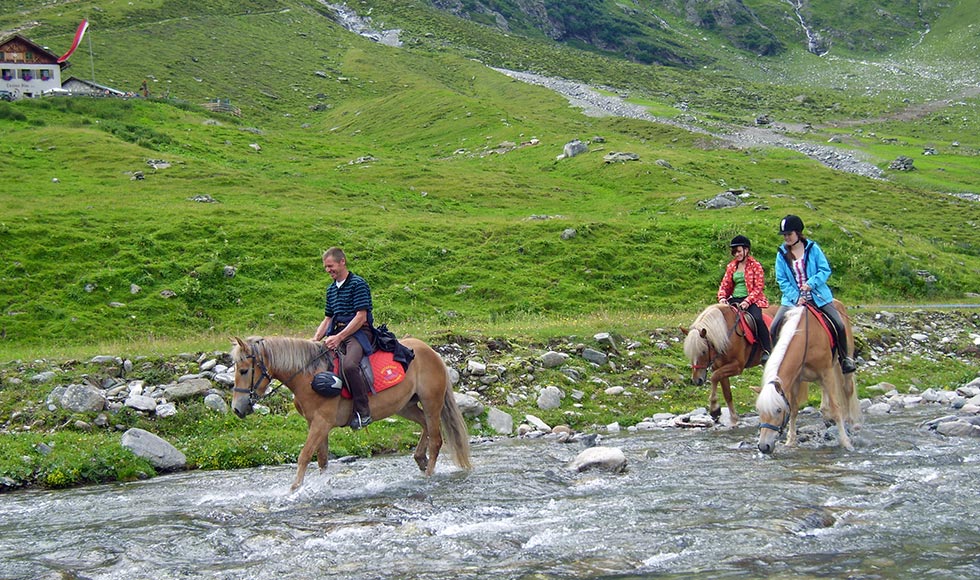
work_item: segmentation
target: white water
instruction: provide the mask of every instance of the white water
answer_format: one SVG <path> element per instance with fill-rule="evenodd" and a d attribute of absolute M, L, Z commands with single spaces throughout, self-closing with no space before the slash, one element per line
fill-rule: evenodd
<path fill-rule="evenodd" d="M 139 482 L 61 491 L 28 491 L 0 496 L 0 578 L 228 578 L 284 579 L 317 578 L 637 578 L 641 577 L 784 578 L 980 578 L 980 540 L 975 517 L 980 511 L 980 439 L 948 440 L 918 427 L 919 422 L 946 414 L 947 408 L 927 407 L 884 418 L 872 417 L 855 438 L 856 452 L 812 444 L 791 450 L 779 447 L 773 457 L 762 457 L 754 448 L 757 432 L 752 427 L 708 431 L 671 430 L 604 438 L 603 445 L 622 447 L 630 463 L 626 474 L 569 473 L 561 467 L 582 449 L 578 444 L 509 439 L 473 445 L 474 471 L 464 474 L 445 461 L 430 480 L 420 475 L 408 454 L 332 465 L 326 475 L 311 474 L 298 494 L 287 493 L 295 466 L 220 472 L 190 472 Z M 815 415 L 801 415 L 801 426 L 818 424 Z"/>

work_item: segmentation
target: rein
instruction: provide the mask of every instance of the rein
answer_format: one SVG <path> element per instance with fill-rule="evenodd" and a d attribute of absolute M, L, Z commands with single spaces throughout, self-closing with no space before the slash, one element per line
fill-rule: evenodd
<path fill-rule="evenodd" d="M 759 424 L 760 429 L 764 428 L 776 431 L 781 435 L 788 423 L 792 407 L 784 391 L 777 382 L 773 385 L 786 404 L 788 410 L 785 414 L 781 425 L 778 427 L 772 424 L 763 422 Z M 806 310 L 803 314 L 805 318 L 804 325 L 804 347 L 803 356 L 801 360 L 799 374 L 797 381 L 799 382 L 805 369 L 806 359 L 806 355 L 808 350 L 810 307 L 805 305 Z"/>

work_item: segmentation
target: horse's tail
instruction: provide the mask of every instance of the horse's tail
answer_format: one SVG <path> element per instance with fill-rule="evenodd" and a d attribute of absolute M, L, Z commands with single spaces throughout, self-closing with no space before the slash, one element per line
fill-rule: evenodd
<path fill-rule="evenodd" d="M 446 384 L 445 399 L 441 415 L 441 423 L 443 427 L 444 439 L 452 450 L 454 461 L 458 467 L 468 470 L 472 468 L 470 456 L 469 435 L 464 418 L 456 402 L 449 373 L 448 367 L 446 373 Z"/>

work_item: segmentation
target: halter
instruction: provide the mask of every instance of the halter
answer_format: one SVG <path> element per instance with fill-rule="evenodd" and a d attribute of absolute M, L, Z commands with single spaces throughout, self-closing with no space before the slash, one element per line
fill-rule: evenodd
<path fill-rule="evenodd" d="M 769 429 L 777 432 L 781 436 L 788 423 L 791 409 L 790 404 L 786 396 L 784 391 L 778 383 L 773 381 L 773 385 L 777 392 L 782 398 L 784 403 L 786 404 L 787 410 L 784 414 L 784 417 L 781 425 L 777 426 L 766 422 L 761 422 L 759 425 L 760 429 Z"/>

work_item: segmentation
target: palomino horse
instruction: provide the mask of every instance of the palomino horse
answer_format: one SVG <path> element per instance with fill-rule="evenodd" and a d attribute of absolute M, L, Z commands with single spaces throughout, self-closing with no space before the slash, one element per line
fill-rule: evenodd
<path fill-rule="evenodd" d="M 852 451 L 853 446 L 846 431 L 847 424 L 857 426 L 860 422 L 860 407 L 854 385 L 853 374 L 843 375 L 828 334 L 814 312 L 808 307 L 800 306 L 786 312 L 778 341 L 764 370 L 762 388 L 756 402 L 760 422 L 759 451 L 769 454 L 774 450 L 777 437 L 788 427 L 786 446 L 796 445 L 796 419 L 800 405 L 807 400 L 809 382 L 819 382 L 822 388 L 821 410 L 825 419 L 833 419 L 838 427 L 840 445 Z M 849 352 L 853 352 L 853 337 L 848 316 L 843 305 L 835 300 L 835 305 L 845 325 Z"/>
<path fill-rule="evenodd" d="M 315 453 L 321 472 L 327 468 L 329 432 L 335 427 L 346 425 L 352 413 L 352 402 L 342 397 L 324 397 L 314 391 L 311 385 L 314 374 L 330 369 L 332 358 L 322 343 L 304 339 L 281 337 L 253 337 L 243 341 L 236 337 L 232 354 L 237 373 L 232 406 L 239 418 L 252 413 L 254 403 L 265 395 L 272 380 L 277 379 L 293 392 L 295 409 L 307 420 L 309 432 L 299 456 L 297 473 L 291 489 L 295 491 L 302 484 L 308 464 Z M 467 428 L 452 391 L 448 370 L 440 356 L 425 343 L 408 337 L 400 342 L 414 351 L 415 357 L 408 367 L 404 380 L 373 395 L 370 400 L 371 414 L 376 420 L 397 414 L 422 426 L 421 436 L 413 458 L 427 476 L 433 473 L 443 441 L 443 429 L 457 465 L 465 470 L 471 467 Z"/>
<path fill-rule="evenodd" d="M 716 304 L 709 306 L 697 317 L 689 330 L 680 328 L 687 335 L 684 344 L 684 353 L 691 360 L 692 374 L 692 383 L 699 386 L 705 384 L 709 367 L 713 369 L 710 379 L 709 413 L 718 422 L 721 412 L 717 396 L 717 386 L 721 383 L 723 395 L 730 413 L 733 424 L 738 424 L 738 416 L 735 410 L 731 391 L 730 378 L 741 374 L 744 369 L 758 365 L 762 354 L 760 348 L 753 354 L 753 346 L 747 338 L 739 320 L 744 316 L 751 321 L 751 316 L 731 306 Z M 771 306 L 763 311 L 768 316 L 775 314 L 777 307 Z M 768 332 L 768 329 L 759 329 L 755 332 Z"/>

